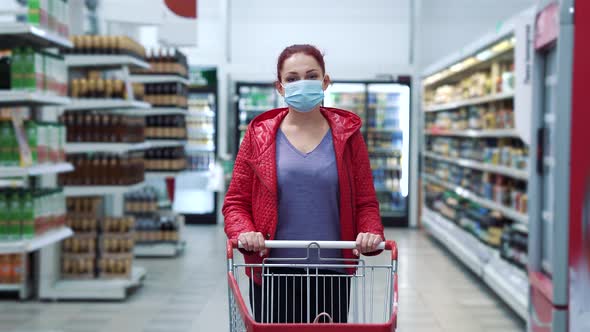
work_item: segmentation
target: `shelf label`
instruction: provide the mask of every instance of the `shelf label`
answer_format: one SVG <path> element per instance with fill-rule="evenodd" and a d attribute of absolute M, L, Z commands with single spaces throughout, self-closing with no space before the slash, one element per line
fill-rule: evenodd
<path fill-rule="evenodd" d="M 521 16 L 515 25 L 515 36 L 516 40 L 515 49 L 515 87 L 514 106 L 515 124 L 516 132 L 524 142 L 528 145 L 531 141 L 532 97 L 532 62 L 534 51 L 533 49 L 534 17 L 526 14 Z"/>

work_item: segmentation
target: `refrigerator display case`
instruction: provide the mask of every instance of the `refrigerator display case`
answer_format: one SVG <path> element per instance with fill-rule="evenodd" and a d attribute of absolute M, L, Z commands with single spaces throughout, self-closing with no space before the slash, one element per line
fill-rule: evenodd
<path fill-rule="evenodd" d="M 532 60 L 532 97 L 533 110 L 531 118 L 531 153 L 532 175 L 529 188 L 530 201 L 529 276 L 531 287 L 529 321 L 532 332 L 568 331 L 577 332 L 590 331 L 590 260 L 588 223 L 590 166 L 587 143 L 590 138 L 586 125 L 590 119 L 588 111 L 589 103 L 586 95 L 588 74 L 590 66 L 586 60 L 589 54 L 586 41 L 590 28 L 590 5 L 583 1 L 562 0 L 558 1 L 540 1 L 535 15 L 535 33 L 531 39 L 534 48 Z"/>
<path fill-rule="evenodd" d="M 218 208 L 217 193 L 209 189 L 209 179 L 216 162 L 217 148 L 217 86 L 190 86 L 188 100 L 187 130 L 188 140 L 185 148 L 187 160 L 187 171 L 179 175 L 176 180 L 174 210 L 184 215 L 187 224 L 212 224 L 216 223 Z"/>
<path fill-rule="evenodd" d="M 236 85 L 236 128 L 235 149 L 236 153 L 243 138 L 246 132 L 248 124 L 257 116 L 265 112 L 285 105 L 283 99 L 277 92 L 273 83 L 245 82 L 237 82 Z"/>
<path fill-rule="evenodd" d="M 348 110 L 360 116 L 363 122 L 361 130 L 367 145 L 383 222 L 387 226 L 408 226 L 409 183 L 410 119 L 410 77 L 403 77 L 398 81 L 337 81 L 331 84 L 325 92 L 324 106 Z M 237 83 L 236 110 L 236 120 L 238 131 L 236 138 L 236 152 L 249 123 L 256 116 L 271 109 L 285 106 L 283 97 L 279 95 L 273 83 Z"/>

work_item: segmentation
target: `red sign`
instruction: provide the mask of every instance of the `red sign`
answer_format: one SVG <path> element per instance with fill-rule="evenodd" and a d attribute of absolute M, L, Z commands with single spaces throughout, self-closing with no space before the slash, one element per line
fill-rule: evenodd
<path fill-rule="evenodd" d="M 197 0 L 164 0 L 166 5 L 172 12 L 181 17 L 187 18 L 191 18 L 196 19 L 197 17 Z"/>
<path fill-rule="evenodd" d="M 540 49 L 545 47 L 556 41 L 558 36 L 559 30 L 559 5 L 556 3 L 554 3 L 549 5 L 538 14 L 536 20 L 535 49 Z"/>

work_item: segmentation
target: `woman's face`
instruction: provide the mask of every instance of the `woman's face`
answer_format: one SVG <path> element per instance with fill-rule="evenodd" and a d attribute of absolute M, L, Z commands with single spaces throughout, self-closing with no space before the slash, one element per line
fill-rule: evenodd
<path fill-rule="evenodd" d="M 324 74 L 319 64 L 313 57 L 303 53 L 297 53 L 286 59 L 280 74 L 281 82 L 277 82 L 276 87 L 280 94 L 284 97 L 284 85 L 300 80 L 323 80 L 323 88 L 325 91 L 330 83 L 330 77 Z"/>

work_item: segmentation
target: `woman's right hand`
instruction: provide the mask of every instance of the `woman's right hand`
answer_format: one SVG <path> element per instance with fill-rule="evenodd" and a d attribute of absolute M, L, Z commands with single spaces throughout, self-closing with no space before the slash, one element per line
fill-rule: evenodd
<path fill-rule="evenodd" d="M 245 232 L 247 233 L 242 233 L 238 236 L 238 240 L 242 245 L 243 249 L 247 251 L 260 252 L 260 256 L 264 256 L 266 253 L 265 244 L 265 240 L 263 234 L 259 232 Z"/>

